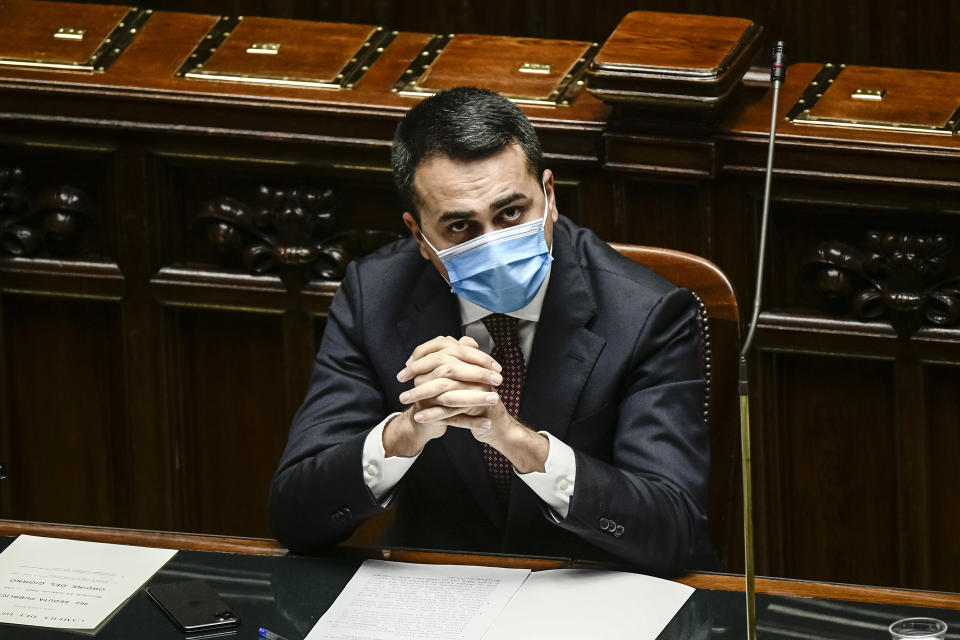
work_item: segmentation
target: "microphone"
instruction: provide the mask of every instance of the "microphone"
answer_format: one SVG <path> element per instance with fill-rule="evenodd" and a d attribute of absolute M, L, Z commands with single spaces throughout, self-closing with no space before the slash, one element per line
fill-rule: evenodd
<path fill-rule="evenodd" d="M 777 82 L 782 83 L 785 79 L 786 70 L 784 52 L 784 41 L 778 41 L 775 45 L 773 51 L 773 60 L 771 68 L 771 82 Z"/>
<path fill-rule="evenodd" d="M 754 302 L 747 335 L 742 346 L 739 359 L 739 384 L 740 406 L 741 444 L 744 502 L 745 591 L 748 640 L 756 640 L 755 582 L 752 507 L 752 482 L 749 416 L 749 387 L 747 359 L 754 337 L 760 310 L 771 188 L 772 168 L 780 86 L 785 81 L 786 69 L 783 41 L 777 41 L 773 50 L 770 74 L 773 91 L 765 180 Z"/>
<path fill-rule="evenodd" d="M 764 193 L 761 223 L 761 231 L 754 303 L 747 337 L 744 342 L 741 351 L 741 359 L 742 367 L 753 341 L 756 323 L 759 315 L 761 299 L 762 282 L 764 270 L 765 254 L 771 188 L 772 168 L 780 86 L 785 79 L 786 70 L 783 41 L 778 41 L 773 50 L 773 61 L 771 67 L 771 81 L 773 88 L 773 99 L 769 134 Z M 742 379 L 745 374 L 741 371 Z"/>

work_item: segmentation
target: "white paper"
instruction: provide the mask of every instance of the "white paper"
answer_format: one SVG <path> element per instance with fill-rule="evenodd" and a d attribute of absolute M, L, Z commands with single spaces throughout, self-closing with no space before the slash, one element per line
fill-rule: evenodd
<path fill-rule="evenodd" d="M 694 591 L 692 587 L 670 581 L 633 573 L 568 569 L 533 572 L 487 633 L 483 640 L 536 640 L 543 639 L 558 640 L 592 638 L 642 640 L 655 640 Z"/>
<path fill-rule="evenodd" d="M 176 550 L 159 549 L 21 535 L 0 554 L 0 623 L 84 630 L 94 629 L 137 590 L 175 554 Z"/>
<path fill-rule="evenodd" d="M 430 640 L 480 640 L 490 625 L 527 577 L 529 570 L 473 566 L 429 565 L 367 560 L 361 566 L 334 603 L 311 630 L 306 640 L 378 640 L 401 639 Z"/>

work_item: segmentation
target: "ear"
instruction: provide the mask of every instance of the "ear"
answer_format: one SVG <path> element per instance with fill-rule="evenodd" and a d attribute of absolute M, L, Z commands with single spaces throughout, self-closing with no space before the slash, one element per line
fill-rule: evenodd
<path fill-rule="evenodd" d="M 545 169 L 543 173 L 542 180 L 550 212 L 550 217 L 553 223 L 557 223 L 559 213 L 556 202 L 554 184 L 554 178 L 551 169 Z"/>
<path fill-rule="evenodd" d="M 408 212 L 404 212 L 402 217 L 404 223 L 410 231 L 412 236 L 418 244 L 421 254 L 424 259 L 430 260 L 430 252 L 429 248 L 424 241 L 419 225 L 414 217 Z"/>

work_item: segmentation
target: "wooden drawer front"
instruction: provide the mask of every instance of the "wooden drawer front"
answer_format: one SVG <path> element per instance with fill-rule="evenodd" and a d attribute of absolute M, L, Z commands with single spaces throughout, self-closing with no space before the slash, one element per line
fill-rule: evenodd
<path fill-rule="evenodd" d="M 953 135 L 960 124 L 960 74 L 934 71 L 904 70 L 826 64 L 809 84 L 787 116 L 798 124 L 849 127 Z"/>
<path fill-rule="evenodd" d="M 143 20 L 132 21 L 136 17 L 146 18 L 148 13 L 123 6 L 101 5 L 39 1 L 35 2 L 15 2 L 4 8 L 0 16 L 0 65 L 45 67 L 63 69 L 96 70 L 101 58 L 112 52 L 118 54 L 122 51 L 122 46 L 136 34 L 136 29 Z"/>
<path fill-rule="evenodd" d="M 431 95 L 443 90 L 467 84 L 493 90 L 521 103 L 546 104 L 568 104 L 579 88 L 578 78 L 595 49 L 595 44 L 583 41 L 553 40 L 465 34 L 451 36 L 436 36 L 407 70 L 393 91 L 407 95 Z"/>
<path fill-rule="evenodd" d="M 183 71 L 190 78 L 329 88 L 352 88 L 352 84 L 386 45 L 385 39 L 395 34 L 386 35 L 381 26 L 329 23 L 254 17 L 240 18 L 222 18 L 191 55 Z"/>

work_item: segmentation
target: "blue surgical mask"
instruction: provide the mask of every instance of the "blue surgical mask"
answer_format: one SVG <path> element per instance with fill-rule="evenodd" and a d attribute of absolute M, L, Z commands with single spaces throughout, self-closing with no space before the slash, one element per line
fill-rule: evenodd
<path fill-rule="evenodd" d="M 545 204 L 543 217 L 539 220 L 502 229 L 482 235 L 450 248 L 439 251 L 421 234 L 424 240 L 437 255 L 446 269 L 452 291 L 467 300 L 491 312 L 508 313 L 523 308 L 533 300 L 547 275 L 552 258 L 550 250 L 547 246 L 544 231 L 549 205 L 544 187 Z"/>

